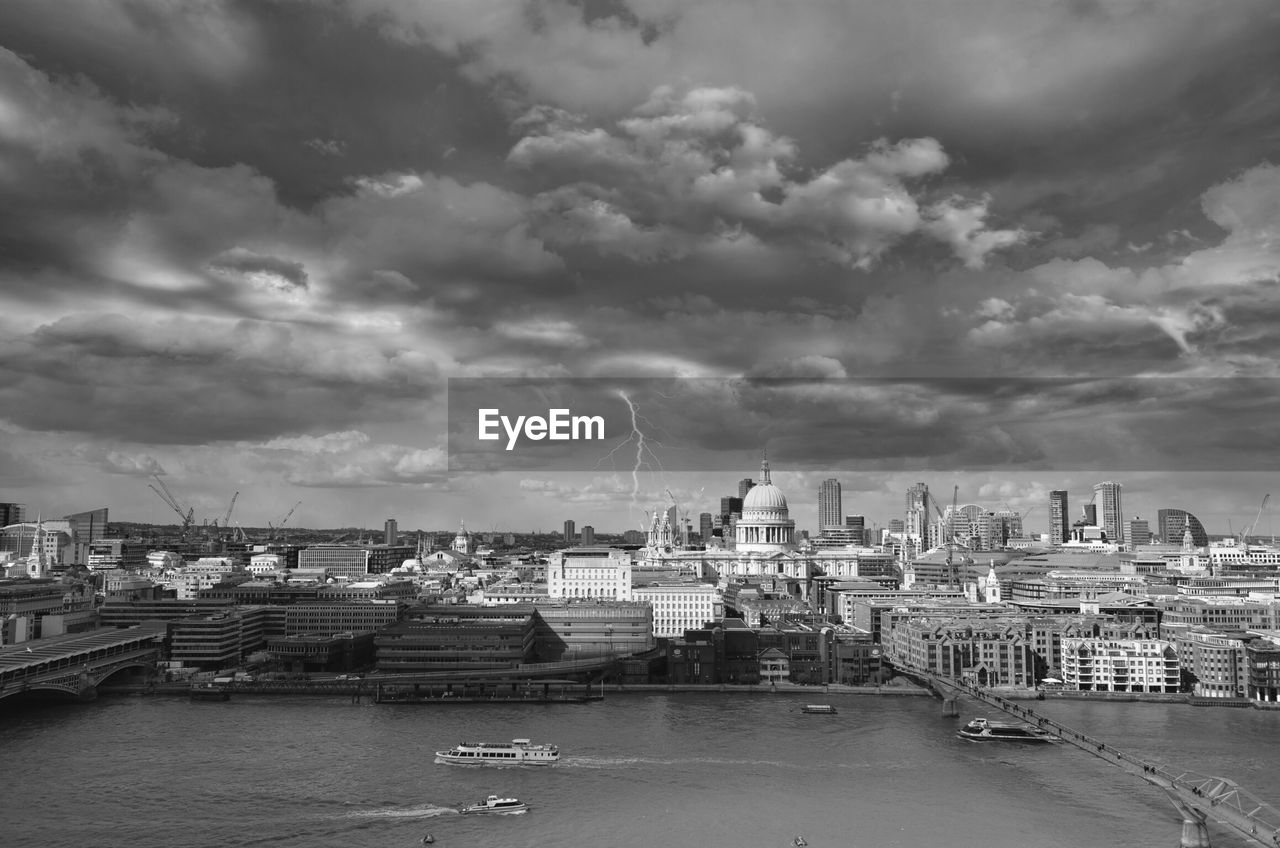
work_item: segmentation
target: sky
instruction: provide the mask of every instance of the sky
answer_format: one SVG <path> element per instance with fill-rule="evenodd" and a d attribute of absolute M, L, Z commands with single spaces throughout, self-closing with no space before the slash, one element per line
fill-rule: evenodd
<path fill-rule="evenodd" d="M 901 516 L 906 486 L 923 480 L 944 499 L 1028 511 L 1028 528 L 1044 531 L 1049 489 L 1067 489 L 1076 505 L 1103 479 L 1123 482 L 1126 513 L 1152 519 L 1159 506 L 1186 507 L 1221 534 L 1251 522 L 1280 465 L 1275 325 L 1280 309 L 1280 10 L 1269 0 L 903 0 L 891 4 L 826 0 L 353 0 L 11 1 L 0 4 L 0 498 L 46 516 L 109 505 L 113 520 L 168 521 L 177 517 L 147 486 L 157 474 L 199 520 L 221 517 L 238 490 L 235 520 L 261 527 L 300 501 L 293 526 L 375 526 L 394 516 L 403 528 L 556 529 L 567 518 L 608 531 L 642 526 L 647 512 L 673 501 L 696 517 L 768 459 L 800 528 L 814 528 L 819 481 L 841 479 L 846 509 L 881 525 Z M 574 462 L 522 449 L 463 462 L 471 417 L 482 404 L 500 409 L 513 383 L 543 399 L 586 384 L 607 421 L 608 440 L 578 446 Z"/>

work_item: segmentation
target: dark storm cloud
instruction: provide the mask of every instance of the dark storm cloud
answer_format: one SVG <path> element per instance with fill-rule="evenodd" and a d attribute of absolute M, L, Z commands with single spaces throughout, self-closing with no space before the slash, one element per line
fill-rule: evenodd
<path fill-rule="evenodd" d="M 0 6 L 0 402 L 24 445 L 36 430 L 83 433 L 78 467 L 111 476 L 174 460 L 152 446 L 210 442 L 208 468 L 221 475 L 240 451 L 256 460 L 239 471 L 305 486 L 439 485 L 443 377 L 493 375 L 718 377 L 717 387 L 642 400 L 666 436 L 673 463 L 718 452 L 732 468 L 751 467 L 762 443 L 814 471 L 831 462 L 1026 468 L 1066 460 L 1239 465 L 1233 442 L 1268 443 L 1267 408 L 1215 389 L 1209 377 L 1275 374 L 1280 170 L 1274 166 L 1280 105 L 1272 95 L 1280 20 L 1262 1 L 1234 5 L 913 0 L 870 12 L 856 4 L 629 0 L 614 3 L 376 0 L 324 3 L 18 3 Z M 1139 374 L 1205 378 L 1154 394 L 1122 381 L 1018 385 L 1013 376 L 1124 377 Z M 369 433 L 332 451 L 284 441 Z M 1173 409 L 1183 432 L 1159 426 L 1153 408 Z M 605 480 L 588 494 L 607 501 L 628 494 Z M 857 386 L 874 375 L 915 380 Z"/>

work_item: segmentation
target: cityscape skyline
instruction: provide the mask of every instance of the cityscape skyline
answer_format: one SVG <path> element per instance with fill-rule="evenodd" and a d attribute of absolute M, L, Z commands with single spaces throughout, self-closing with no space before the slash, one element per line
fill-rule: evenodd
<path fill-rule="evenodd" d="M 481 16 L 447 3 L 364 0 L 326 4 L 13 2 L 0 5 L 0 182 L 10 211 L 0 235 L 0 497 L 57 515 L 108 505 L 117 519 L 166 523 L 174 512 L 148 489 L 155 474 L 199 517 L 221 517 L 237 491 L 239 519 L 262 527 L 296 508 L 295 526 L 456 525 L 555 529 L 576 509 L 580 527 L 635 529 L 673 494 L 693 516 L 712 511 L 766 450 L 802 528 L 815 531 L 819 480 L 840 479 L 845 511 L 882 526 L 901 517 L 903 492 L 917 480 L 973 503 L 1031 512 L 1028 528 L 1048 529 L 1048 490 L 1068 490 L 1073 511 L 1105 479 L 1123 483 L 1123 522 L 1167 507 L 1190 510 L 1216 535 L 1239 530 L 1277 480 L 1275 282 L 1280 276 L 1280 104 L 1271 95 L 1280 20 L 1263 0 L 1230 5 L 981 1 L 962 14 L 942 0 L 916 0 L 875 10 L 855 4 L 604 2 L 495 3 Z M 611 441 L 590 447 L 596 471 L 563 472 L 495 463 L 465 474 L 455 467 L 451 380 L 688 380 L 687 393 L 661 415 L 621 389 L 611 399 Z M 716 459 L 695 474 L 688 450 Z"/>

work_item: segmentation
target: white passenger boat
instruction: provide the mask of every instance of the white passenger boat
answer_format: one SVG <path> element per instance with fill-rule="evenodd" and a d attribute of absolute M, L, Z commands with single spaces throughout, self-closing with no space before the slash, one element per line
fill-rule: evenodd
<path fill-rule="evenodd" d="M 984 718 L 975 718 L 958 731 L 959 737 L 974 741 L 1001 741 L 1043 743 L 1055 741 L 1055 736 L 1039 728 L 1023 724 L 1013 724 L 995 721 Z"/>
<path fill-rule="evenodd" d="M 515 739 L 508 743 L 463 742 L 446 751 L 436 751 L 437 762 L 471 765 L 551 765 L 559 760 L 558 746 L 542 744 L 535 745 L 528 739 Z"/>
<path fill-rule="evenodd" d="M 459 810 L 460 814 L 476 814 L 483 813 L 506 814 L 524 813 L 529 809 L 528 805 L 515 798 L 500 798 L 495 795 L 490 795 L 484 801 L 460 806 Z"/>

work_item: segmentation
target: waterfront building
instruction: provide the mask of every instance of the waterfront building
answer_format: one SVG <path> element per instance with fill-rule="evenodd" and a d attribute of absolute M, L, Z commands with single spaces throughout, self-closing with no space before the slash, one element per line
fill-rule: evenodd
<path fill-rule="evenodd" d="M 1033 686 L 1036 673 L 1036 656 L 1023 624 L 990 618 L 974 617 L 943 621 L 933 618 L 907 618 L 896 622 L 882 634 L 884 650 L 891 661 L 982 686 Z"/>
<path fill-rule="evenodd" d="M 1251 638 L 1241 631 L 1227 632 L 1200 627 L 1179 629 L 1176 635 L 1177 650 L 1183 671 L 1189 674 L 1193 682 L 1192 694 L 1198 697 L 1220 699 L 1246 698 L 1249 680 L 1245 647 Z"/>
<path fill-rule="evenodd" d="M 653 611 L 653 635 L 659 638 L 671 638 L 681 635 L 687 630 L 697 629 L 712 621 L 722 618 L 724 613 L 724 603 L 716 586 L 703 583 L 671 582 L 656 583 L 632 588 L 633 599 L 650 605 Z"/>
<path fill-rule="evenodd" d="M 1250 699 L 1264 703 L 1273 704 L 1280 702 L 1280 631 L 1257 631 L 1252 634 L 1257 636 L 1246 645 L 1246 666 L 1248 670 L 1247 687 L 1247 695 Z"/>
<path fill-rule="evenodd" d="M 1067 541 L 1070 535 L 1068 497 L 1068 492 L 1064 490 L 1052 490 L 1049 495 L 1049 544 L 1054 545 L 1060 545 Z"/>
<path fill-rule="evenodd" d="M 836 478 L 828 478 L 821 483 L 818 490 L 818 529 L 821 534 L 826 528 L 842 526 L 842 520 L 843 512 L 842 508 L 841 485 Z"/>
<path fill-rule="evenodd" d="M 1065 688 L 1081 691 L 1175 693 L 1180 692 L 1181 674 L 1178 652 L 1170 641 L 1154 639 L 1063 638 L 1062 643 L 1062 678 Z"/>
<path fill-rule="evenodd" d="M 756 684 L 760 682 L 759 641 L 757 632 L 738 619 L 721 619 L 685 632 L 684 636 L 668 641 L 666 649 L 669 682 L 676 684 Z"/>
<path fill-rule="evenodd" d="M 387 673 L 443 671 L 453 672 L 513 669 L 522 663 L 534 661 L 535 653 L 535 610 L 528 606 L 478 607 L 457 606 L 439 607 L 424 606 L 410 609 L 402 620 L 380 631 L 375 638 L 378 670 Z"/>
<path fill-rule="evenodd" d="M 534 605 L 535 652 L 536 660 L 542 662 L 554 662 L 595 657 L 623 657 L 651 650 L 658 644 L 654 634 L 654 610 L 650 604 L 642 602 L 551 601 L 545 600 Z"/>
<path fill-rule="evenodd" d="M 632 600 L 632 558 L 630 552 L 612 548 L 594 548 L 580 547 L 554 552 L 547 559 L 547 597 L 552 598 L 591 598 L 613 600 Z"/>
<path fill-rule="evenodd" d="M 205 616 L 186 618 L 170 622 L 168 628 L 169 660 L 182 666 L 209 669 L 218 669 L 238 666 L 247 654 L 266 646 L 269 609 L 262 607 L 238 607 Z"/>
<path fill-rule="evenodd" d="M 273 636 L 267 640 L 266 650 L 273 665 L 292 673 L 329 672 L 347 672 L 364 668 L 374 663 L 375 655 L 375 635 L 371 633 L 339 633 L 332 635 L 311 635 Z"/>
<path fill-rule="evenodd" d="M 1197 517 L 1185 510 L 1177 508 L 1162 508 L 1157 511 L 1157 526 L 1160 540 L 1167 544 L 1181 544 L 1186 531 L 1190 530 L 1192 545 L 1198 548 L 1207 547 L 1209 542 L 1207 533 L 1203 525 Z"/>

